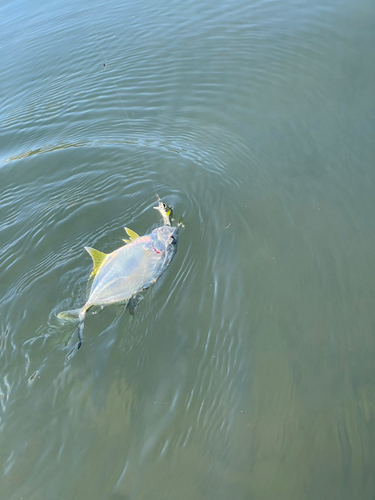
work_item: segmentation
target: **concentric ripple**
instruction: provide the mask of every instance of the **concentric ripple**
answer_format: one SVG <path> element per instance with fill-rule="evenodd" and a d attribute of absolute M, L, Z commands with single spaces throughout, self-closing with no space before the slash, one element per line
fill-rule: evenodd
<path fill-rule="evenodd" d="M 124 446 L 130 446 L 127 458 L 118 462 L 132 469 L 140 458 L 147 462 L 173 456 L 199 442 L 209 450 L 211 439 L 220 434 L 224 443 L 232 424 L 247 371 L 241 347 L 245 326 L 240 318 L 243 296 L 238 255 L 235 244 L 236 224 L 232 215 L 236 208 L 235 193 L 240 183 L 229 175 L 229 161 L 251 159 L 246 147 L 234 137 L 220 136 L 220 129 L 212 129 L 211 144 L 201 147 L 203 131 L 180 133 L 181 126 L 166 137 L 139 132 L 137 139 L 101 139 L 81 146 L 48 148 L 10 159 L 2 168 L 9 181 L 4 193 L 0 230 L 4 235 L 0 258 L 4 262 L 2 312 L 3 324 L 10 325 L 1 355 L 12 395 L 4 409 L 9 427 L 13 427 L 21 416 L 20 409 L 32 402 L 33 412 L 59 412 L 43 429 L 47 436 L 56 436 L 43 446 L 46 459 L 58 451 L 62 461 L 68 460 L 75 447 L 69 448 L 65 432 L 56 434 L 60 411 L 69 411 L 69 428 L 75 421 L 76 432 L 82 435 L 82 406 L 75 405 L 76 398 L 85 398 L 78 386 L 84 384 L 89 392 L 114 383 L 135 383 L 128 412 L 132 419 L 140 412 L 138 425 L 142 434 Z M 158 220 L 153 209 L 156 191 L 174 210 L 176 220 L 183 218 L 184 226 L 175 260 L 158 284 L 146 293 L 133 320 L 115 307 L 87 320 L 83 350 L 76 355 L 74 325 L 61 325 L 54 316 L 61 310 L 79 307 L 84 303 L 86 284 L 91 264 L 83 249 L 86 244 L 109 252 L 121 244 L 125 225 L 141 233 L 149 231 Z M 150 373 L 157 373 L 166 362 L 169 368 L 155 387 L 156 395 L 149 400 Z M 13 455 L 7 457 L 6 467 L 10 474 L 23 451 L 13 444 Z M 118 491 L 123 488 L 124 475 L 121 467 L 116 482 Z M 36 465 L 40 475 L 47 464 L 41 458 Z M 109 375 L 119 362 L 121 366 L 126 362 L 120 373 Z M 233 193 L 230 211 L 225 201 L 229 193 Z M 93 355 L 97 362 L 88 369 L 86 363 Z M 161 424 L 156 428 L 149 418 L 150 414 Z M 175 349 L 164 349 L 169 338 Z M 150 357 L 154 349 L 159 353 L 152 363 Z M 77 382 L 78 369 L 85 381 Z M 82 374 L 80 366 L 83 360 L 87 370 Z M 214 182 L 214 192 L 207 183 Z M 16 171 L 18 180 L 12 183 Z"/>

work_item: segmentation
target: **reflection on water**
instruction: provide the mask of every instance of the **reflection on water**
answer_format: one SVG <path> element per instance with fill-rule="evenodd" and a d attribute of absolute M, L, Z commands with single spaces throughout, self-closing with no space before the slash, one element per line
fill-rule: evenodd
<path fill-rule="evenodd" d="M 1 499 L 216 499 L 371 499 L 374 495 L 374 319 L 373 306 L 374 120 L 373 4 L 285 2 L 156 2 L 106 4 L 99 2 L 78 6 L 70 2 L 28 6 L 9 2 L 1 6 L 3 62 L 0 141 L 0 267 L 0 427 Z M 183 217 L 185 226 L 174 261 L 155 286 L 146 292 L 134 318 L 116 306 L 86 317 L 84 346 L 76 352 L 75 325 L 60 325 L 57 312 L 82 305 L 92 261 L 82 247 L 90 246 L 109 253 L 120 245 L 127 225 L 142 235 L 155 226 L 155 193 L 173 207 L 176 219 Z"/>
<path fill-rule="evenodd" d="M 83 147 L 86 145 L 83 143 L 76 143 L 74 144 L 64 144 L 53 146 L 47 146 L 39 148 L 35 150 L 28 151 L 24 153 L 10 157 L 10 158 L 3 161 L 3 163 L 6 163 L 11 162 L 17 160 L 21 160 L 30 156 L 43 154 L 46 153 L 55 151 L 60 149 L 75 148 Z"/>

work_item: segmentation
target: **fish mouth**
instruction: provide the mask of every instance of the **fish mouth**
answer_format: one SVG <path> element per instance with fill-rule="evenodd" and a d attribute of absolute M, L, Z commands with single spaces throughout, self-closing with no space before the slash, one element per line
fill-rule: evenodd
<path fill-rule="evenodd" d="M 177 245 L 178 237 L 178 227 L 164 226 L 156 230 L 158 235 L 156 239 L 151 246 L 151 248 L 156 254 L 161 256 L 169 254 L 170 252 L 174 253 L 173 252 Z"/>

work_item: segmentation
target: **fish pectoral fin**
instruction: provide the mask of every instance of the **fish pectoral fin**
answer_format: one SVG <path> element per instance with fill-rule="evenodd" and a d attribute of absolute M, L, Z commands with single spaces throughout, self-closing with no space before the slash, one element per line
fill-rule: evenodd
<path fill-rule="evenodd" d="M 124 228 L 130 238 L 131 241 L 133 241 L 139 238 L 139 235 L 137 233 L 130 229 L 126 227 Z"/>
<path fill-rule="evenodd" d="M 130 298 L 126 306 L 126 307 L 131 315 L 134 316 L 134 315 L 137 310 L 139 304 L 144 298 L 142 295 L 138 294 Z"/>
<path fill-rule="evenodd" d="M 87 252 L 89 253 L 93 260 L 93 270 L 91 274 L 91 276 L 95 275 L 100 267 L 107 256 L 108 255 L 104 253 L 97 250 L 93 248 L 88 247 L 84 247 Z"/>

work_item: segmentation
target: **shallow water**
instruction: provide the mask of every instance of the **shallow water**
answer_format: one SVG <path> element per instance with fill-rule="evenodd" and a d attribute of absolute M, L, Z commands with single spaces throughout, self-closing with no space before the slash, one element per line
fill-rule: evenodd
<path fill-rule="evenodd" d="M 77 2 L 7 2 L 0 6 L 2 73 L 0 85 L 0 499 L 228 500 L 373 499 L 375 456 L 374 284 L 375 138 L 375 6 L 374 2 L 241 1 Z M 182 217 L 185 225 L 173 263 L 154 287 L 146 292 L 134 318 L 117 306 L 87 317 L 83 347 L 77 352 L 75 327 L 60 323 L 56 313 L 83 305 L 92 261 L 82 248 L 88 245 L 109 253 L 120 245 L 126 225 L 142 235 L 160 221 L 153 207 L 156 193 L 174 209 L 176 221 Z"/>

